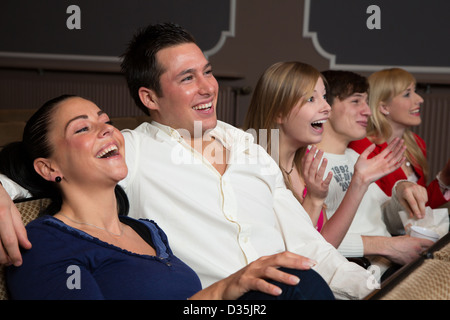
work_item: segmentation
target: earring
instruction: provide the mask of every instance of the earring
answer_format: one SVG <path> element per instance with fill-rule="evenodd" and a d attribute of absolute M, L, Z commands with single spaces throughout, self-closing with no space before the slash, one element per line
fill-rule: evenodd
<path fill-rule="evenodd" d="M 384 114 L 385 116 L 389 115 L 389 112 L 387 110 Z"/>
<path fill-rule="evenodd" d="M 55 182 L 57 183 L 60 183 L 62 180 L 60 176 L 58 176 L 55 178 Z"/>

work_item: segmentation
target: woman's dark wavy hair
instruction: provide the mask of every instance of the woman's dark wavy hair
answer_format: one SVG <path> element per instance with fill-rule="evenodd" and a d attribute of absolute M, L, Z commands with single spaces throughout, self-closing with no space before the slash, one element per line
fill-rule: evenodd
<path fill-rule="evenodd" d="M 0 172 L 4 174 L 30 192 L 34 198 L 51 198 L 51 204 L 40 215 L 47 214 L 53 215 L 60 211 L 62 203 L 62 196 L 61 191 L 57 183 L 45 180 L 35 171 L 33 161 L 38 158 L 48 158 L 53 154 L 54 149 L 49 140 L 48 136 L 50 125 L 53 120 L 52 116 L 56 107 L 68 99 L 79 96 L 73 95 L 62 95 L 48 101 L 33 114 L 26 124 L 23 134 L 22 141 L 10 143 L 0 151 Z M 128 215 L 129 205 L 127 196 L 120 186 L 116 186 L 115 191 L 120 215 Z"/>

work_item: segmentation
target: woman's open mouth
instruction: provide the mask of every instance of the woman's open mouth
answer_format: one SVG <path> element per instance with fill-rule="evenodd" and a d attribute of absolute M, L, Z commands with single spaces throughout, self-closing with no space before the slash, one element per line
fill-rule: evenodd
<path fill-rule="evenodd" d="M 314 129 L 319 131 L 323 129 L 323 124 L 326 123 L 327 120 L 317 120 L 319 121 L 315 121 L 311 123 L 311 125 Z"/>
<path fill-rule="evenodd" d="M 101 151 L 95 156 L 100 159 L 104 159 L 109 158 L 115 156 L 119 154 L 118 147 L 115 145 L 111 145 Z"/>

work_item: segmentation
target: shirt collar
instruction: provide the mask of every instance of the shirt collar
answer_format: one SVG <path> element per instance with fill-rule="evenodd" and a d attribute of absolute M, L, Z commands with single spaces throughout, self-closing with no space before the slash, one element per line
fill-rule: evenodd
<path fill-rule="evenodd" d="M 157 128 L 168 135 L 177 139 L 180 138 L 181 138 L 181 136 L 178 132 L 178 131 L 168 126 L 162 124 L 153 120 L 152 122 L 151 120 L 151 125 L 155 126 Z"/>
<path fill-rule="evenodd" d="M 217 126 L 208 133 L 216 139 L 227 149 L 236 149 L 237 145 L 241 147 L 238 149 L 248 149 L 249 145 L 253 144 L 254 140 L 253 136 L 243 131 L 221 121 L 217 121 Z M 176 140 L 183 139 L 179 132 L 175 129 L 171 127 L 157 122 L 153 120 L 150 124 Z"/>

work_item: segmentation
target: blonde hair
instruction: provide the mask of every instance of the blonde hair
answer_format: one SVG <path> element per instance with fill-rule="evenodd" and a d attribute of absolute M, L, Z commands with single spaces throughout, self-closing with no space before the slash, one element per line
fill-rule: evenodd
<path fill-rule="evenodd" d="M 399 68 L 392 68 L 379 71 L 374 73 L 368 78 L 370 90 L 369 101 L 369 105 L 373 115 L 370 117 L 367 129 L 367 136 L 373 142 L 379 144 L 387 141 L 392 134 L 392 129 L 386 117 L 381 111 L 379 107 L 381 103 L 389 103 L 392 99 L 406 90 L 412 83 L 416 83 L 415 78 L 408 72 Z M 422 168 L 426 180 L 429 170 L 427 161 L 411 130 L 407 128 L 404 133 L 402 138 L 404 139 L 406 148 L 406 156 L 413 166 L 418 166 Z"/>
<path fill-rule="evenodd" d="M 278 129 L 277 119 L 287 117 L 297 104 L 300 102 L 302 107 L 307 100 L 305 98 L 313 95 L 315 86 L 320 76 L 325 81 L 321 73 L 313 67 L 307 64 L 299 62 L 278 62 L 266 69 L 259 79 L 255 88 L 249 107 L 244 124 L 244 130 L 251 129 L 256 130 L 258 141 L 261 144 L 266 142 L 260 141 L 259 130 L 265 129 L 267 133 L 267 151 L 270 155 L 273 150 L 271 150 L 272 141 L 270 132 L 274 129 Z M 306 151 L 306 146 L 297 150 L 294 159 L 294 164 L 301 174 L 301 161 Z M 283 172 L 286 184 L 289 189 L 293 192 L 289 177 Z"/>

